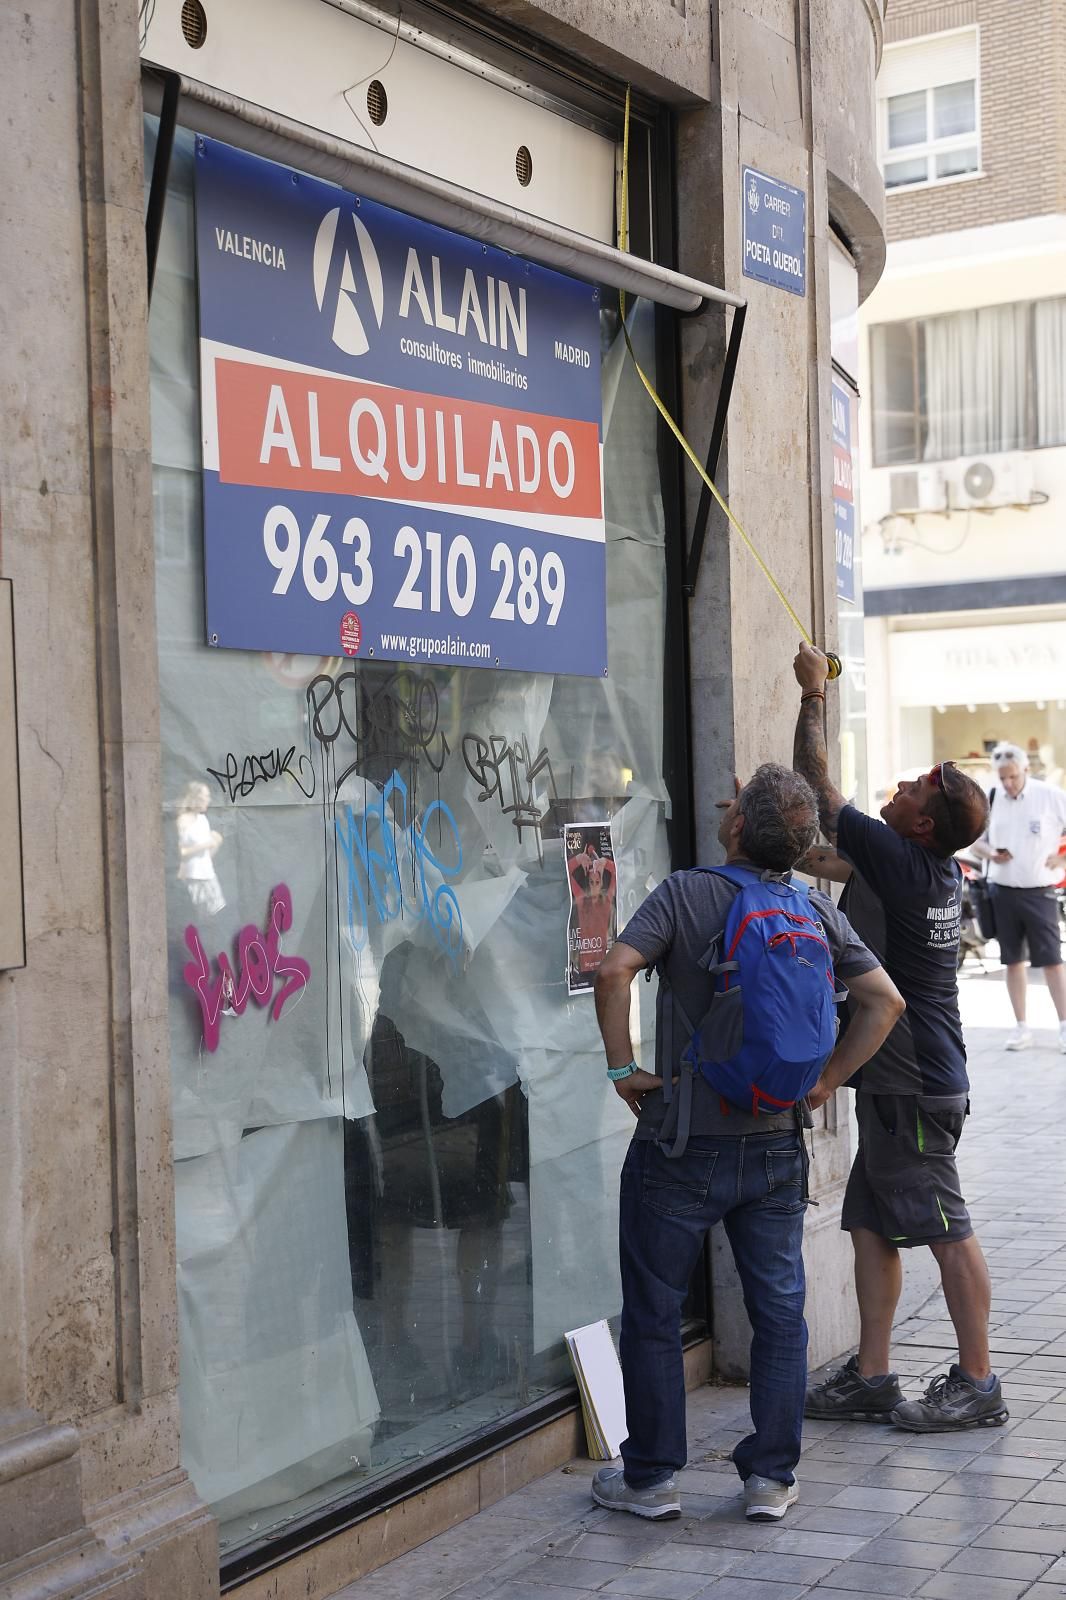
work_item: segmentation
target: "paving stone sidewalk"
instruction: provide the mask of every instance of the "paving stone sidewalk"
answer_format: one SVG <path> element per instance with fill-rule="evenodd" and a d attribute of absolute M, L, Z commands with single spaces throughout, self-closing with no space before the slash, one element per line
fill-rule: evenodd
<path fill-rule="evenodd" d="M 655 1525 L 591 1507 L 587 1490 L 593 1464 L 577 1460 L 348 1588 L 336 1600 L 587 1600 L 591 1594 L 664 1600 L 781 1600 L 911 1596 L 953 1600 L 1066 1600 L 1066 1056 L 1059 1053 L 1046 991 L 1032 997 L 1036 1048 L 1014 1056 L 1003 1051 L 1009 1013 L 1001 973 L 969 976 L 962 987 L 975 1109 L 959 1152 L 964 1185 L 993 1276 L 993 1357 L 1012 1416 L 1004 1428 L 960 1434 L 912 1436 L 883 1425 L 809 1423 L 798 1473 L 802 1499 L 781 1525 L 745 1524 L 728 1453 L 749 1426 L 745 1390 L 707 1387 L 689 1396 L 689 1466 L 682 1476 L 682 1520 Z M 896 1362 L 905 1389 L 916 1394 L 949 1361 L 955 1338 L 939 1292 L 897 1329 Z"/>

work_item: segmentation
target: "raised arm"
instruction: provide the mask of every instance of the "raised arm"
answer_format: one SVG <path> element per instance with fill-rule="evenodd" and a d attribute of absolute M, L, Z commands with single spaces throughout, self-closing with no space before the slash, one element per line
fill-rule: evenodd
<path fill-rule="evenodd" d="M 853 870 L 851 863 L 847 861 L 836 851 L 826 846 L 816 845 L 796 864 L 796 870 L 809 876 L 842 884 L 848 882 Z"/>
<path fill-rule="evenodd" d="M 793 759 L 794 769 L 810 783 L 817 799 L 820 826 L 824 834 L 835 844 L 838 817 L 846 801 L 831 782 L 824 726 L 824 705 L 828 666 L 827 658 L 813 647 L 803 644 L 794 660 L 794 671 L 802 692 L 801 704 L 795 733 Z"/>

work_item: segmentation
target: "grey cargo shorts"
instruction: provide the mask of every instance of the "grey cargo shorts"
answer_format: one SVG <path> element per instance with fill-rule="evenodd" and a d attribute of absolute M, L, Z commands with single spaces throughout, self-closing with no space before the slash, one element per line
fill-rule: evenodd
<path fill-rule="evenodd" d="M 846 1231 L 866 1228 L 901 1248 L 968 1239 L 974 1232 L 961 1189 L 955 1154 L 969 1108 L 967 1095 L 941 1096 L 869 1093 L 860 1089 L 856 1096 L 859 1144 L 843 1201 L 841 1227 Z"/>

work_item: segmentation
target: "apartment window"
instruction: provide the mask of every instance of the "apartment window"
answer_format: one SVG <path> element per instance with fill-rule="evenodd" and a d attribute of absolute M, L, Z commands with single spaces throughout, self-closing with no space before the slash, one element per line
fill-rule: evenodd
<path fill-rule="evenodd" d="M 980 171 L 978 104 L 978 38 L 976 29 L 965 29 L 887 48 L 878 82 L 879 137 L 881 163 L 886 186 L 889 190 L 954 180 Z"/>
<path fill-rule="evenodd" d="M 871 329 L 874 463 L 886 466 L 1066 445 L 1066 297 L 1025 302 L 878 325 Z"/>

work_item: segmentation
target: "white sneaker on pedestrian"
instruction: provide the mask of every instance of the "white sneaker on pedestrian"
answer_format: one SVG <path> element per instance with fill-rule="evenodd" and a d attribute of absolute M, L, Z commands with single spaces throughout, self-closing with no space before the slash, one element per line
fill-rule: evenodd
<path fill-rule="evenodd" d="M 654 1520 L 677 1519 L 682 1514 L 676 1476 L 672 1475 L 663 1482 L 651 1488 L 634 1489 L 626 1484 L 623 1469 L 609 1467 L 600 1469 L 595 1475 L 591 1486 L 592 1500 L 605 1509 L 623 1511 Z"/>
<path fill-rule="evenodd" d="M 775 1521 L 781 1519 L 787 1511 L 799 1499 L 799 1488 L 796 1482 L 789 1484 L 752 1474 L 744 1481 L 745 1516 L 750 1521 Z"/>
<path fill-rule="evenodd" d="M 1032 1043 L 1032 1034 L 1028 1027 L 1020 1024 L 1013 1029 L 1006 1042 L 1005 1048 L 1009 1051 L 1015 1052 L 1029 1048 Z"/>
<path fill-rule="evenodd" d="M 1066 1054 L 1066 1022 L 1062 1022 L 1059 1029 L 1060 1039 L 1060 1049 L 1062 1053 Z"/>

